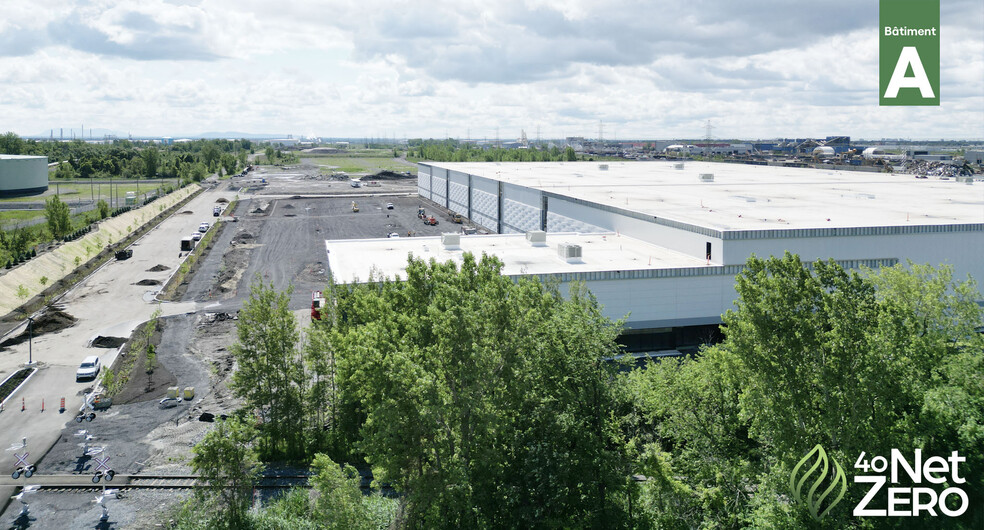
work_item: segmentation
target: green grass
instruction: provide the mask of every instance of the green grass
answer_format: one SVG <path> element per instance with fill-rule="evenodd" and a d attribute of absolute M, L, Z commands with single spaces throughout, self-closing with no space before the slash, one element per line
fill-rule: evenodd
<path fill-rule="evenodd" d="M 44 216 L 44 210 L 38 210 L 29 211 L 23 210 L 16 210 L 10 211 L 4 210 L 0 212 L 0 227 L 10 224 L 14 224 Z"/>
<path fill-rule="evenodd" d="M 373 174 L 383 170 L 399 172 L 408 171 L 415 173 L 416 168 L 396 161 L 391 156 L 387 158 L 357 158 L 345 156 L 331 156 L 327 157 L 318 157 L 318 163 L 323 166 L 332 166 L 332 168 L 324 167 L 320 168 L 322 173 L 328 173 L 340 171 L 347 173 L 360 173 Z"/>
<path fill-rule="evenodd" d="M 393 149 L 348 149 L 341 153 L 332 153 L 330 154 L 324 153 L 293 152 L 302 158 L 388 158 L 392 158 L 393 153 Z"/>
<path fill-rule="evenodd" d="M 0 199 L 0 202 L 8 203 L 27 202 L 38 202 L 43 201 L 55 195 L 57 191 L 60 198 L 65 202 L 80 200 L 87 201 L 93 198 L 110 200 L 110 181 L 106 179 L 93 179 L 91 187 L 89 182 L 77 182 L 67 183 L 54 180 L 49 181 L 49 190 L 43 194 L 24 197 L 20 197 L 4 199 Z M 126 192 L 134 192 L 140 197 L 142 193 L 156 190 L 160 187 L 170 185 L 177 187 L 176 179 L 168 179 L 161 182 L 145 183 L 130 182 L 116 178 L 112 182 L 112 190 L 117 199 L 119 205 L 122 206 L 125 199 Z"/>

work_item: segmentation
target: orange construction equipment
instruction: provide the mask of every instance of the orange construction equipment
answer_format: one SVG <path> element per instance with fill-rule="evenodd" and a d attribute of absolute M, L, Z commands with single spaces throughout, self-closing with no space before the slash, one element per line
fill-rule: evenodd
<path fill-rule="evenodd" d="M 61 397 L 60 402 L 60 412 L 64 412 L 66 408 L 65 401 L 65 397 Z"/>

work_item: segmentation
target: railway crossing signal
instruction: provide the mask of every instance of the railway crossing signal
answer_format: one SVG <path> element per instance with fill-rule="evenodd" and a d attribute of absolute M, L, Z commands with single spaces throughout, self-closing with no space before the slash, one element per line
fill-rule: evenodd
<path fill-rule="evenodd" d="M 6 450 L 9 451 L 17 451 L 21 449 L 25 449 L 23 456 L 15 452 L 14 455 L 16 459 L 15 469 L 11 475 L 13 479 L 17 479 L 23 474 L 26 478 L 30 478 L 36 471 L 36 466 L 30 463 L 27 459 L 30 453 L 26 451 L 27 445 L 26 437 L 24 437 L 20 445 L 15 444 Z"/>
<path fill-rule="evenodd" d="M 17 517 L 27 517 L 29 514 L 29 505 L 27 501 L 27 495 L 36 493 L 39 489 L 41 485 L 29 485 L 23 487 L 22 491 L 16 495 L 15 495 L 10 498 L 18 500 L 22 504 L 22 508 Z"/>
<path fill-rule="evenodd" d="M 104 451 L 104 447 L 90 447 L 89 442 L 95 439 L 95 435 L 91 434 L 88 430 L 81 429 L 75 433 L 75 436 L 83 438 L 82 449 L 82 457 L 91 457 L 100 454 Z"/>
<path fill-rule="evenodd" d="M 103 478 L 105 478 L 107 482 L 112 480 L 115 475 L 115 471 L 109 468 L 108 463 L 110 456 L 105 456 L 103 459 L 97 458 L 94 459 L 97 465 L 92 481 L 94 483 L 98 483 Z"/>
<path fill-rule="evenodd" d="M 15 466 L 15 470 L 11 475 L 13 479 L 18 479 L 23 474 L 26 478 L 30 478 L 36 471 L 36 466 L 27 461 L 29 454 L 30 453 L 26 452 L 22 456 L 16 453 L 14 455 L 17 460 Z"/>
<path fill-rule="evenodd" d="M 80 423 L 84 420 L 91 422 L 96 416 L 93 403 L 96 397 L 95 393 L 90 393 L 85 395 L 84 401 L 75 418 L 76 422 Z"/>
<path fill-rule="evenodd" d="M 98 504 L 102 509 L 102 514 L 99 521 L 106 522 L 109 516 L 108 512 L 108 508 L 104 501 L 108 498 L 119 498 L 119 489 L 112 489 L 108 490 L 103 486 L 102 494 L 96 497 L 92 502 Z"/>

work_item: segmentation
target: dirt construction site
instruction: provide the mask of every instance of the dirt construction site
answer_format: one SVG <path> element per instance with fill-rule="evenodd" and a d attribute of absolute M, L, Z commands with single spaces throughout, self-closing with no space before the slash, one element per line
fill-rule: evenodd
<path fill-rule="evenodd" d="M 233 411 L 240 405 L 228 387 L 235 364 L 230 349 L 236 338 L 237 313 L 249 296 L 251 282 L 264 281 L 280 291 L 292 286 L 291 306 L 302 329 L 310 320 L 311 291 L 322 290 L 328 278 L 324 240 L 429 235 L 459 230 L 447 213 L 417 198 L 413 164 L 407 164 L 409 174 L 389 172 L 356 188 L 349 180 L 324 175 L 314 160 L 302 160 L 300 165 L 288 168 L 259 166 L 245 176 L 214 182 L 134 243 L 130 259 L 106 262 L 35 316 L 32 331 L 22 324 L 0 338 L 0 381 L 20 371 L 30 357 L 36 369 L 3 404 L 0 414 L 0 459 L 0 528 L 158 528 L 173 505 L 192 493 L 188 487 L 176 487 L 160 477 L 191 476 L 191 448 L 209 431 L 213 420 Z M 103 370 L 115 367 L 116 379 L 127 373 L 107 409 L 97 406 L 92 417 L 77 416 L 88 393 L 100 389 L 99 380 L 76 381 L 76 371 L 85 356 L 99 356 Z M 211 223 L 191 266 L 180 244 L 206 222 Z M 437 226 L 425 225 L 416 215 L 421 205 L 439 221 Z M 173 387 L 178 387 L 177 399 L 165 399 Z M 23 470 L 35 468 L 29 479 Z"/>

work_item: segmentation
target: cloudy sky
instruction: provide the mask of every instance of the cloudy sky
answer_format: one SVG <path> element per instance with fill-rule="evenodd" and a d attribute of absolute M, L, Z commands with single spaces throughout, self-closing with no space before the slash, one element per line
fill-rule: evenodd
<path fill-rule="evenodd" d="M 140 135 L 189 135 L 212 131 L 328 136 L 427 137 L 517 138 L 523 128 L 530 137 L 599 136 L 609 139 L 703 137 L 709 119 L 714 138 L 764 138 L 845 134 L 858 138 L 984 139 L 984 1 L 941 0 L 941 107 L 878 107 L 878 5 L 876 0 L 811 2 L 779 1 L 488 0 L 344 1 L 282 0 L 4 0 L 0 26 L 0 129 L 27 135 L 47 134 L 50 129 L 90 127 Z"/>

